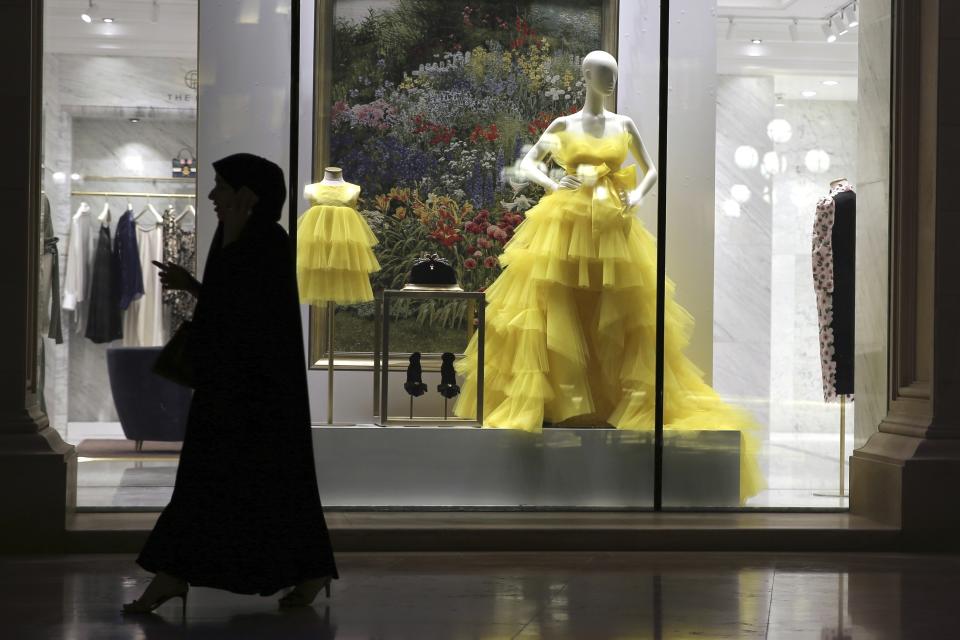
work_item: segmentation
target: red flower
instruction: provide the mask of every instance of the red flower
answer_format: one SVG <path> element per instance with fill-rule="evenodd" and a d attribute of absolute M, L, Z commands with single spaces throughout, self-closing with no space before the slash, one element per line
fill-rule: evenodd
<path fill-rule="evenodd" d="M 484 267 L 490 269 L 494 268 L 498 265 L 498 261 L 496 257 L 492 256 L 488 256 L 484 261 Z"/>
<path fill-rule="evenodd" d="M 466 269 L 471 270 L 475 269 L 477 266 L 477 261 L 472 258 L 467 258 L 463 264 Z"/>

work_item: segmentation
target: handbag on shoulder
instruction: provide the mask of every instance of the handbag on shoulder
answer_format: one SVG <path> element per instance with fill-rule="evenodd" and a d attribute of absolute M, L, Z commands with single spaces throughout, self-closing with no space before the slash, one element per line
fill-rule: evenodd
<path fill-rule="evenodd" d="M 180 385 L 191 388 L 195 388 L 196 376 L 192 361 L 188 354 L 188 343 L 193 324 L 189 321 L 184 321 L 160 352 L 153 366 L 153 372 L 160 376 Z"/>

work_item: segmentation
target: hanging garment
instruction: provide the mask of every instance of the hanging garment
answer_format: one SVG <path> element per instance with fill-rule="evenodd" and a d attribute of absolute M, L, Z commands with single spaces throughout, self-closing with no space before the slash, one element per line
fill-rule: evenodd
<path fill-rule="evenodd" d="M 322 305 L 328 302 L 343 304 L 366 302 L 374 299 L 369 274 L 379 271 L 380 266 L 372 250 L 378 241 L 366 222 L 355 208 L 361 188 L 349 183 L 341 185 L 314 185 L 310 197 L 314 205 L 299 218 L 297 230 L 297 274 L 301 302 Z"/>
<path fill-rule="evenodd" d="M 147 229 L 134 223 L 139 265 L 142 273 L 142 295 L 129 303 L 124 315 L 123 328 L 124 346 L 139 347 L 162 346 L 165 341 L 163 325 L 162 288 L 160 284 L 158 272 L 152 261 L 161 261 L 163 257 L 163 237 L 162 228 L 159 224 Z"/>
<path fill-rule="evenodd" d="M 119 298 L 117 266 L 115 255 L 111 250 L 110 226 L 100 225 L 90 281 L 89 306 L 86 323 L 85 336 L 93 342 L 99 344 L 106 343 L 122 338 L 121 314 L 119 304 Z"/>
<path fill-rule="evenodd" d="M 119 306 L 121 310 L 126 310 L 132 302 L 144 294 L 143 276 L 139 252 L 137 245 L 136 225 L 133 219 L 133 210 L 127 210 L 119 219 L 115 234 L 114 251 L 116 274 L 118 285 Z"/>
<path fill-rule="evenodd" d="M 192 275 L 196 276 L 196 233 L 194 229 L 187 230 L 182 228 L 174 211 L 168 209 L 163 215 L 163 262 L 176 264 L 184 268 Z M 185 291 L 163 290 L 163 302 L 169 307 L 171 314 L 171 333 L 175 333 L 184 322 L 192 317 L 194 308 L 195 300 L 194 296 Z"/>
<path fill-rule="evenodd" d="M 484 426 L 539 432 L 544 423 L 609 424 L 619 429 L 653 430 L 655 421 L 657 241 L 625 206 L 625 194 L 636 187 L 636 165 L 618 170 L 628 155 L 630 136 L 626 132 L 601 138 L 582 133 L 564 132 L 557 135 L 553 159 L 570 174 L 582 176 L 583 185 L 575 189 L 560 189 L 543 197 L 522 222 L 500 258 L 506 269 L 486 291 L 486 320 Z M 740 481 L 741 502 L 760 491 L 763 482 L 757 462 L 759 450 L 758 426 L 749 414 L 726 404 L 702 378 L 702 372 L 684 355 L 693 327 L 693 319 L 674 299 L 674 283 L 665 282 L 664 428 L 677 431 L 731 430 L 741 432 Z M 463 418 L 473 417 L 477 399 L 477 338 L 475 334 L 457 368 L 466 378 L 455 412 Z"/>
<path fill-rule="evenodd" d="M 77 332 L 82 335 L 85 328 L 85 321 L 84 314 L 91 277 L 90 250 L 90 224 L 85 214 L 72 216 L 66 256 L 67 262 L 64 281 L 63 309 L 72 312 Z"/>
<path fill-rule="evenodd" d="M 828 403 L 842 395 L 852 399 L 854 388 L 855 286 L 856 218 L 856 195 L 852 184 L 844 183 L 832 189 L 829 194 L 818 202 L 813 230 L 812 253 L 813 281 L 817 299 L 821 363 L 824 398 Z"/>
<path fill-rule="evenodd" d="M 63 344 L 62 327 L 62 322 L 60 310 L 60 285 L 58 239 L 54 231 L 49 200 L 44 193 L 41 200 L 42 253 L 40 264 L 39 302 L 40 306 L 40 333 L 46 333 L 48 338 L 54 339 L 57 344 Z"/>

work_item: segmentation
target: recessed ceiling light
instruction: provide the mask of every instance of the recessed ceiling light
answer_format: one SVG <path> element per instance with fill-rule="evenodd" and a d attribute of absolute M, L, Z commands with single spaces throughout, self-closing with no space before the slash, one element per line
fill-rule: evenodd
<path fill-rule="evenodd" d="M 130 122 L 135 124 L 140 122 L 140 120 L 141 119 L 133 117 L 135 118 L 130 118 L 129 121 Z"/>
<path fill-rule="evenodd" d="M 824 80 L 821 85 L 828 86 L 836 86 L 840 83 L 839 82 L 834 80 Z"/>
<path fill-rule="evenodd" d="M 816 96 L 818 92 L 810 90 L 806 90 L 801 92 L 801 95 L 806 98 L 811 98 Z"/>
<path fill-rule="evenodd" d="M 83 12 L 85 13 L 81 13 L 81 19 L 83 22 L 88 24 L 92 22 L 92 17 L 89 13 Z"/>
<path fill-rule="evenodd" d="M 780 108 L 785 107 L 785 103 L 779 102 L 778 101 L 775 105 L 775 107 Z"/>
<path fill-rule="evenodd" d="M 751 39 L 751 43 L 755 45 L 758 45 L 762 43 L 762 40 L 757 38 L 753 38 L 755 39 Z"/>
<path fill-rule="evenodd" d="M 109 17 L 106 17 L 101 20 L 105 23 L 112 23 L 115 21 L 114 19 Z"/>

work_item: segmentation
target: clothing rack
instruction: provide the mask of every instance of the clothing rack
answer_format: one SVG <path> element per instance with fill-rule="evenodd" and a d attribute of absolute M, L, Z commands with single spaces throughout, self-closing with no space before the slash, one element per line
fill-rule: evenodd
<path fill-rule="evenodd" d="M 82 181 L 91 182 L 104 182 L 119 181 L 142 182 L 155 182 L 178 183 L 191 184 L 196 181 L 196 176 L 184 177 L 162 177 L 140 176 L 112 176 L 84 175 Z"/>
<path fill-rule="evenodd" d="M 160 199 L 167 198 L 188 198 L 195 199 L 197 194 L 186 194 L 135 192 L 96 191 L 71 191 L 71 196 L 92 196 L 137 198 L 135 197 L 156 198 Z"/>

